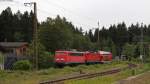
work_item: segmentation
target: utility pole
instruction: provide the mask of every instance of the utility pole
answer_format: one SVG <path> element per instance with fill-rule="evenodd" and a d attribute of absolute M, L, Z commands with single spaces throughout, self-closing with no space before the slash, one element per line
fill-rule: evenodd
<path fill-rule="evenodd" d="M 143 58 L 144 54 L 143 41 L 143 22 L 141 25 L 141 37 L 140 48 L 141 48 L 140 51 L 140 58 L 143 64 L 144 59 L 143 61 Z"/>
<path fill-rule="evenodd" d="M 98 48 L 100 47 L 100 45 L 99 41 L 100 43 L 99 38 L 99 20 L 98 23 L 98 37 L 97 35 L 98 39 L 97 37 L 98 49 L 100 49 L 102 48 Z"/>
<path fill-rule="evenodd" d="M 37 5 L 35 1 L 34 3 L 34 27 L 35 31 L 34 29 L 35 37 L 35 58 L 36 56 L 35 60 L 36 58 L 36 64 L 35 62 L 36 65 L 35 67 L 37 71 L 38 69 L 38 47 L 37 42 L 38 38 L 37 27 Z"/>
<path fill-rule="evenodd" d="M 34 5 L 34 14 L 33 27 L 33 41 L 34 53 L 34 57 L 33 58 L 35 66 L 35 69 L 38 70 L 38 47 L 37 42 L 38 38 L 37 25 L 37 6 L 36 2 L 32 2 L 28 3 L 24 3 L 25 6 L 29 5 L 31 5 L 29 6 Z"/>

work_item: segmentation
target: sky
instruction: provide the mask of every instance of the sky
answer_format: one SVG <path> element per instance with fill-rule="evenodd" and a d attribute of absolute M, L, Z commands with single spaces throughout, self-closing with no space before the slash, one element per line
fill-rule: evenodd
<path fill-rule="evenodd" d="M 99 27 L 98 26 L 98 22 L 99 20 L 100 28 L 103 26 L 104 26 L 108 28 L 111 24 L 116 24 L 124 21 L 127 25 L 128 26 L 133 23 L 134 24 L 138 23 L 137 22 L 141 23 L 148 24 L 150 23 L 150 0 L 13 0 L 13 2 L 10 1 L 12 0 L 0 0 L 0 12 L 5 9 L 9 6 L 11 7 L 13 12 L 15 13 L 18 10 L 22 11 L 21 12 L 33 10 L 33 6 L 29 7 L 25 7 L 23 3 L 30 2 L 37 2 L 37 13 L 38 21 L 45 21 L 47 17 L 51 17 L 55 19 L 56 15 L 60 15 L 62 17 L 66 17 L 68 21 L 71 21 L 75 26 L 84 28 L 83 29 L 83 30 L 87 30 L 95 28 Z"/>

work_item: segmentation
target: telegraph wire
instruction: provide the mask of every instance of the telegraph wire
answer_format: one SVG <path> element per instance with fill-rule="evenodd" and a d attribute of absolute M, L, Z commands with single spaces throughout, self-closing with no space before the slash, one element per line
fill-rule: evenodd
<path fill-rule="evenodd" d="M 73 15 L 74 13 L 67 11 L 67 9 L 65 9 L 64 7 L 57 5 L 57 7 L 59 9 L 62 9 L 61 11 L 63 12 L 65 11 L 68 12 L 69 15 L 71 15 L 72 17 L 77 17 L 79 19 L 84 18 L 78 15 Z M 88 22 L 88 24 L 91 24 L 91 22 L 93 23 L 93 21 L 89 20 L 88 21 L 91 21 L 91 22 Z M 79 23 L 81 25 L 81 22 L 75 22 L 75 23 Z M 94 26 L 88 25 L 89 27 L 93 27 Z M 51 4 L 56 7 L 56 5 L 55 4 Z M 50 2 L 48 2 L 47 4 L 50 4 Z M 64 10 L 64 11 L 62 11 L 62 10 Z M 67 18 L 68 20 L 69 18 Z M 86 24 L 87 27 L 87 24 Z M 86 20 L 87 21 L 87 20 Z M 85 24 L 84 24 L 85 25 Z"/>
<path fill-rule="evenodd" d="M 81 16 L 78 15 L 74 15 L 73 11 L 67 9 L 65 8 L 56 4 L 53 4 L 53 6 L 55 6 L 56 7 L 57 6 L 57 8 L 63 9 L 64 11 L 68 12 L 70 16 L 71 15 L 71 16 L 76 16 L 77 17 L 78 16 L 78 17 L 81 17 Z M 77 21 L 72 22 L 70 18 L 67 17 L 65 17 L 67 19 L 70 20 L 72 23 L 77 24 L 79 25 L 79 27 L 85 28 L 84 27 L 82 27 L 82 25 L 86 26 L 86 27 L 93 27 L 90 25 L 79 22 Z M 37 10 L 40 11 L 40 13 L 44 14 L 44 15 L 52 15 L 52 16 L 56 16 L 60 14 L 54 14 L 42 9 L 39 9 L 39 8 Z M 16 4 L 18 5 L 24 7 L 24 3 L 18 1 L 13 1 L 13 3 L 16 3 L 16 4 L 13 4 L 10 2 L 11 6 L 16 6 Z M 51 3 L 48 1 L 48 3 Z M 50 16 L 47 16 L 47 17 L 50 17 Z M 81 18 L 79 18 L 80 20 Z M 89 21 L 91 21 L 90 19 Z M 31 8 L 31 7 L 28 7 Z M 62 10 L 61 10 L 62 11 Z M 45 14 L 46 13 L 46 14 Z M 72 14 L 71 13 L 72 13 Z M 83 18 L 83 17 L 82 17 Z M 87 18 L 86 18 L 87 19 Z M 89 24 L 90 24 L 90 23 Z"/>
<path fill-rule="evenodd" d="M 84 17 L 86 19 L 89 21 L 93 22 L 94 21 L 96 21 L 94 19 L 87 16 L 81 15 L 71 10 L 67 9 L 66 8 L 55 3 L 51 2 L 47 0 L 48 3 L 52 5 L 65 11 L 69 13 L 73 14 L 73 16 L 78 16 L 80 19 Z M 91 21 L 92 19 L 93 21 Z"/>
<path fill-rule="evenodd" d="M 45 17 L 56 16 L 58 15 L 56 14 L 50 13 L 44 10 L 38 8 L 37 10 L 39 10 L 37 11 L 43 14 L 47 16 Z"/>
<path fill-rule="evenodd" d="M 37 10 L 42 12 L 40 13 L 44 13 L 42 14 L 47 15 L 57 16 L 59 14 L 53 14 L 48 12 L 44 10 L 39 9 Z M 74 24 L 76 23 L 76 24 L 80 25 L 81 28 L 81 25 L 92 27 L 92 26 L 86 24 L 82 24 L 82 23 L 77 21 L 73 22 L 68 18 L 66 16 L 65 18 L 70 21 Z M 50 16 L 46 16 L 48 17 Z M 47 14 L 45 14 L 45 13 L 46 13 Z"/>

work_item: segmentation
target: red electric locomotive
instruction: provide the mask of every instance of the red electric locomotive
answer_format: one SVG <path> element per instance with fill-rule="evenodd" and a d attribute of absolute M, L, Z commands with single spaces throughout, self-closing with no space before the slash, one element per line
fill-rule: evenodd
<path fill-rule="evenodd" d="M 56 51 L 55 54 L 55 63 L 58 64 L 68 64 L 79 63 L 77 64 L 85 63 L 85 58 L 84 54 L 86 54 L 84 52 L 70 51 Z"/>

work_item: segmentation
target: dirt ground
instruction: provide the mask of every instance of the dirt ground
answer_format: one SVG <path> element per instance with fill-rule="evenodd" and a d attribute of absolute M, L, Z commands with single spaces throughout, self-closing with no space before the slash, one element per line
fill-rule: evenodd
<path fill-rule="evenodd" d="M 136 76 L 130 77 L 126 79 L 119 81 L 118 84 L 150 84 L 150 71 L 148 72 L 147 72 L 143 74 L 138 75 Z"/>

